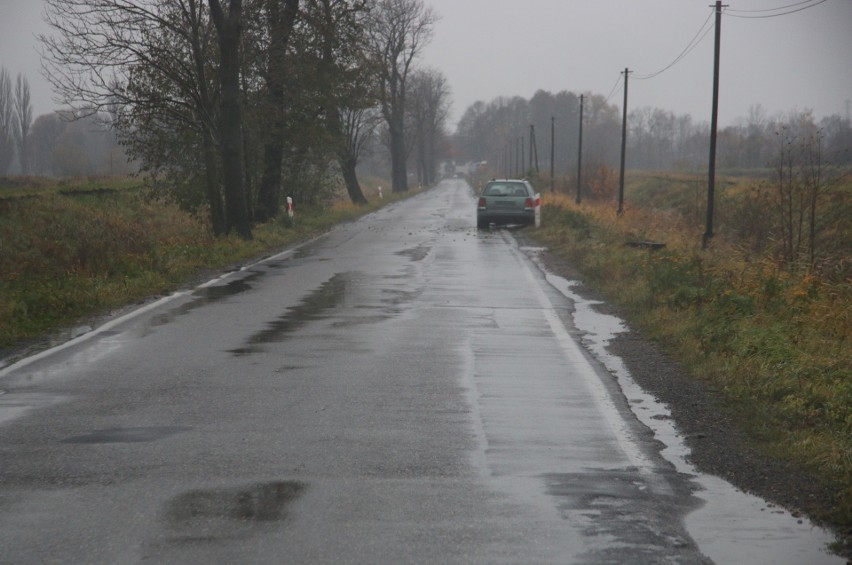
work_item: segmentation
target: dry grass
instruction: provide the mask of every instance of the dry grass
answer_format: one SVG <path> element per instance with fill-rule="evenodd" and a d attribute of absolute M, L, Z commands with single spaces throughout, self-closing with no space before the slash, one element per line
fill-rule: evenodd
<path fill-rule="evenodd" d="M 3 181 L 0 191 L 0 348 L 10 348 L 92 315 L 100 314 L 144 298 L 175 289 L 202 270 L 224 267 L 293 243 L 406 196 L 388 194 L 380 201 L 376 196 L 379 179 L 366 179 L 363 190 L 372 203 L 360 208 L 339 197 L 330 207 L 297 210 L 295 225 L 291 226 L 286 216 L 254 228 L 254 240 L 248 242 L 235 237 L 214 238 L 205 220 L 182 211 L 172 203 L 151 198 L 137 182 L 123 179 L 82 179 L 75 183 L 24 178 Z"/>

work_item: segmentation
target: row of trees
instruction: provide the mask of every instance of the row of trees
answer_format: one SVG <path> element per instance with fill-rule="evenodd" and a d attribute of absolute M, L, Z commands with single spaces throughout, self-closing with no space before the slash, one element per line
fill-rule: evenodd
<path fill-rule="evenodd" d="M 534 125 L 542 169 L 550 170 L 551 125 L 555 126 L 555 149 L 554 170 L 560 174 L 575 174 L 579 141 L 580 95 L 565 91 L 554 94 L 540 90 L 529 100 L 520 97 L 495 99 L 489 103 L 476 102 L 463 113 L 456 135 L 456 147 L 460 157 L 475 161 L 488 161 L 495 165 L 503 160 L 507 146 L 522 138 L 528 144 L 530 127 Z M 777 155 L 778 133 L 804 121 L 821 134 L 823 158 L 828 162 L 840 165 L 852 163 L 852 122 L 837 115 L 815 120 L 811 112 L 795 112 L 769 117 L 760 106 L 753 106 L 748 117 L 720 131 L 718 136 L 717 165 L 720 169 L 768 168 Z M 688 115 L 679 116 L 658 108 L 644 107 L 628 111 L 626 165 L 630 169 L 653 170 L 706 170 L 709 151 L 710 125 L 705 122 L 697 123 Z M 621 110 L 598 95 L 586 94 L 584 98 L 583 163 L 586 170 L 582 176 L 592 183 L 601 167 L 617 168 L 620 162 Z M 528 150 L 524 158 L 528 168 Z"/>
<path fill-rule="evenodd" d="M 100 118 L 113 128 L 130 158 L 187 206 L 207 211 L 216 234 L 235 232 L 249 239 L 252 222 L 266 220 L 278 214 L 284 190 L 301 202 L 317 202 L 327 195 L 336 178 L 343 179 L 352 202 L 366 202 L 355 170 L 365 151 L 379 139 L 389 148 L 393 191 L 408 190 L 408 160 L 415 152 L 421 181 L 428 182 L 443 129 L 449 98 L 443 77 L 436 71 L 417 68 L 414 62 L 431 37 L 436 15 L 419 0 L 62 0 L 47 0 L 46 16 L 54 35 L 42 37 L 54 88 L 76 118 Z"/>
<path fill-rule="evenodd" d="M 476 102 L 464 112 L 459 122 L 455 140 L 455 148 L 460 158 L 479 162 L 487 161 L 495 166 L 503 161 L 509 146 L 523 138 L 525 143 L 529 142 L 530 126 L 534 127 L 542 168 L 550 170 L 551 125 L 555 133 L 554 170 L 560 175 L 576 169 L 579 139 L 580 96 L 571 92 L 563 91 L 556 94 L 540 90 L 529 100 L 519 97 L 499 97 L 488 103 Z M 603 165 L 617 165 L 620 147 L 621 117 L 617 107 L 609 104 L 602 95 L 585 94 L 583 105 L 584 127 L 583 151 L 585 169 L 594 170 Z M 524 150 L 524 161 L 528 159 L 528 150 Z M 510 158 L 516 153 L 510 149 Z"/>
<path fill-rule="evenodd" d="M 753 253 L 769 253 L 788 268 L 825 272 L 839 270 L 847 274 L 849 230 L 848 176 L 852 159 L 852 122 L 837 115 L 817 120 L 810 111 L 796 111 L 771 117 L 759 106 L 754 106 L 748 117 L 718 132 L 717 167 L 732 171 L 749 170 L 760 178 L 749 190 L 718 194 L 720 227 Z M 564 91 L 554 95 L 540 90 L 531 100 L 498 98 L 490 103 L 476 102 L 463 114 L 456 137 L 456 146 L 465 159 L 490 161 L 492 173 L 502 173 L 499 163 L 518 157 L 505 149 L 518 147 L 512 142 L 528 135 L 532 124 L 538 136 L 539 155 L 544 155 L 542 171 L 549 169 L 550 125 L 555 125 L 555 173 L 569 178 L 572 191 L 576 175 L 580 97 Z M 706 123 L 694 124 L 692 118 L 653 108 L 639 108 L 628 113 L 626 163 L 630 169 L 707 171 L 710 130 Z M 598 95 L 585 95 L 584 102 L 582 193 L 589 198 L 612 198 L 617 185 L 615 171 L 620 164 L 621 112 Z M 678 207 L 689 221 L 702 222 L 706 212 L 706 183 L 697 181 L 695 199 L 659 198 L 658 204 Z M 525 151 L 523 171 L 534 174 Z"/>
<path fill-rule="evenodd" d="M 103 125 L 105 120 L 90 117 L 74 121 L 68 112 L 55 112 L 38 116 L 34 121 L 28 81 L 24 75 L 18 75 L 13 83 L 7 70 L 0 66 L 0 175 L 12 174 L 54 176 L 74 176 L 104 174 L 127 174 L 135 170 L 118 143 L 114 132 Z"/>
<path fill-rule="evenodd" d="M 722 170 L 770 168 L 778 153 L 778 137 L 783 130 L 804 127 L 821 134 L 825 161 L 839 165 L 852 164 L 852 121 L 837 114 L 816 120 L 811 111 L 795 111 L 769 116 L 762 106 L 756 105 L 750 108 L 748 116 L 718 131 L 717 164 Z M 652 107 L 644 107 L 628 112 L 629 167 L 640 169 L 680 169 L 699 170 L 707 166 L 710 130 L 706 122 L 694 123 L 689 115 L 677 116 L 671 112 Z"/>

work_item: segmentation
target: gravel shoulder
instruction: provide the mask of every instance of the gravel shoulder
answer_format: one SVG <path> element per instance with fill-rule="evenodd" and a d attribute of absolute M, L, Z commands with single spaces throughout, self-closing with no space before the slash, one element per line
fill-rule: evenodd
<path fill-rule="evenodd" d="M 671 416 L 690 451 L 689 461 L 701 472 L 721 477 L 741 490 L 751 493 L 789 510 L 794 515 L 808 515 L 808 509 L 830 507 L 835 493 L 810 475 L 790 463 L 769 457 L 759 452 L 738 424 L 733 410 L 726 405 L 723 395 L 708 383 L 694 379 L 673 359 L 666 354 L 661 346 L 632 330 L 618 335 L 609 346 L 610 352 L 620 357 L 635 381 L 641 388 L 668 406 Z M 546 251 L 541 256 L 542 262 L 551 273 L 570 280 L 582 281 L 583 277 L 563 259 Z M 586 298 L 605 302 L 597 307 L 602 312 L 627 320 L 626 316 L 587 286 L 579 285 L 571 290 Z M 852 562 L 852 544 L 848 540 L 842 554 Z M 846 532 L 847 541 L 852 532 Z"/>

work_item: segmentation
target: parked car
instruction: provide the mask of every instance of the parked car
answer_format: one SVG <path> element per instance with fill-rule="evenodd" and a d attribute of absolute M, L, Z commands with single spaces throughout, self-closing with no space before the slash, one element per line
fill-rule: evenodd
<path fill-rule="evenodd" d="M 535 221 L 535 211 L 536 195 L 534 189 L 528 181 L 520 179 L 505 179 L 501 180 L 493 179 L 484 186 L 479 195 L 477 206 L 477 228 L 487 228 L 491 223 L 506 225 L 512 224 L 533 225 Z"/>

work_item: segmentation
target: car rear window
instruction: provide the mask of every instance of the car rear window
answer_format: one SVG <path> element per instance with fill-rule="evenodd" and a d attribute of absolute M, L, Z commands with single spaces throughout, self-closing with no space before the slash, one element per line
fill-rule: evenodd
<path fill-rule="evenodd" d="M 526 186 L 521 183 L 490 183 L 485 188 L 482 195 L 489 196 L 528 196 L 528 192 Z"/>

